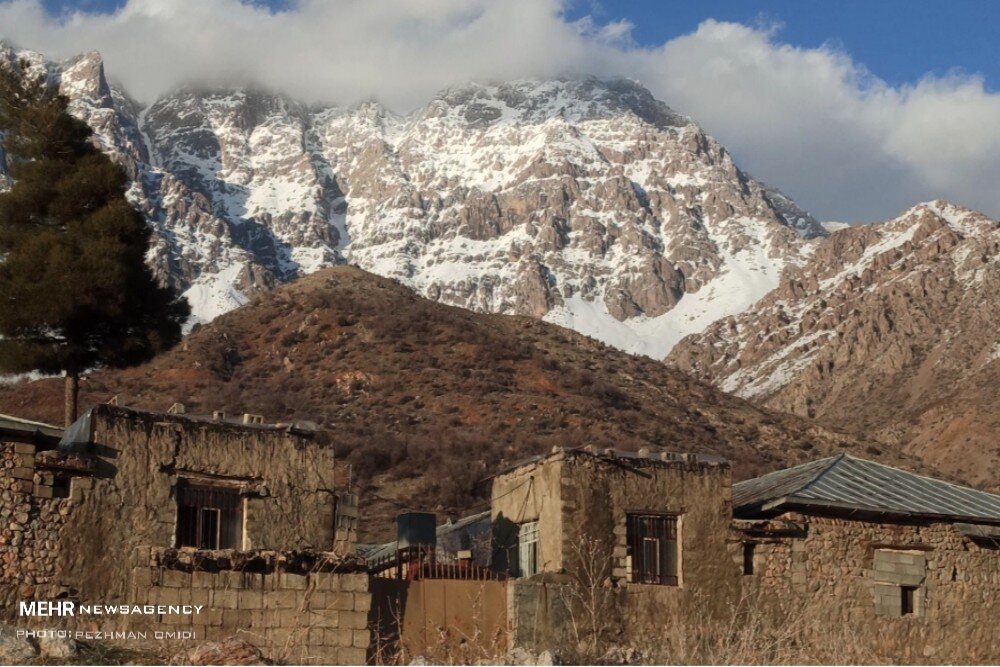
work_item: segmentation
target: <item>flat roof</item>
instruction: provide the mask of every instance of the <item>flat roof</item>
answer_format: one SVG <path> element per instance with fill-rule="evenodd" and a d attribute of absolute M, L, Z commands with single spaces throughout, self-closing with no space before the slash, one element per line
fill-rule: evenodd
<path fill-rule="evenodd" d="M 572 448 L 554 448 L 551 452 L 527 458 L 506 466 L 481 481 L 487 481 L 529 465 L 541 462 L 558 455 L 585 456 L 612 463 L 622 462 L 646 465 L 650 464 L 667 466 L 682 463 L 691 463 L 712 466 L 728 466 L 730 462 L 726 458 L 710 454 L 660 451 L 653 452 L 645 448 L 638 451 L 631 451 L 606 448 L 597 448 L 588 445 Z"/>

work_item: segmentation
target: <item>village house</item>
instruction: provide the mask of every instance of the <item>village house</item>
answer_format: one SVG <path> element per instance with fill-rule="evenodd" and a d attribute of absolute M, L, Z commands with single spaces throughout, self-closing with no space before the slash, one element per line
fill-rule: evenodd
<path fill-rule="evenodd" d="M 1000 612 L 1000 497 L 846 455 L 827 458 L 732 485 L 728 465 L 716 459 L 689 455 L 631 453 L 585 449 L 555 452 L 504 471 L 493 479 L 494 564 L 512 574 L 509 619 L 512 643 L 538 649 L 579 644 L 581 629 L 607 637 L 608 643 L 658 649 L 661 656 L 684 655 L 693 641 L 721 642 L 705 634 L 732 632 L 734 614 L 748 613 L 773 624 L 793 624 L 803 641 L 852 643 L 850 655 L 907 662 L 938 659 L 977 662 L 996 660 L 998 654 L 993 635 Z"/>
<path fill-rule="evenodd" d="M 1000 497 L 843 454 L 740 482 L 734 486 L 734 531 L 740 538 L 739 558 L 747 591 L 752 591 L 772 610 L 795 621 L 816 621 L 816 634 L 846 627 L 853 642 L 869 649 L 869 656 L 902 662 L 996 662 L 1000 654 L 994 633 L 1000 616 Z"/>
<path fill-rule="evenodd" d="M 562 449 L 510 466 L 489 477 L 489 509 L 458 519 L 416 511 L 400 514 L 394 543 L 358 546 L 358 499 L 338 486 L 329 436 L 309 424 L 265 424 L 260 416 L 186 416 L 181 405 L 159 414 L 102 404 L 67 430 L 0 416 L 0 509 L 5 521 L 0 537 L 0 592 L 9 614 L 19 600 L 202 606 L 204 613 L 69 620 L 67 626 L 137 630 L 166 627 L 192 633 L 196 641 L 239 635 L 276 660 L 357 664 L 418 656 L 449 662 L 476 662 L 519 647 L 579 660 L 600 659 L 607 647 L 636 648 L 652 659 L 711 659 L 748 625 L 784 628 L 800 643 L 850 648 L 842 655 L 859 660 L 984 662 L 999 658 L 992 635 L 1000 610 L 1000 497 L 845 455 L 827 458 L 734 484 L 729 462 L 713 456 L 588 448 Z"/>
<path fill-rule="evenodd" d="M 265 424 L 260 416 L 244 415 L 232 420 L 221 414 L 203 418 L 185 415 L 179 404 L 168 415 L 99 404 L 63 433 L 47 427 L 3 419 L 2 511 L 12 519 L 0 536 L 4 567 L 0 590 L 9 616 L 17 607 L 14 601 L 66 599 L 84 603 L 124 603 L 142 605 L 201 605 L 203 613 L 195 614 L 63 619 L 70 626 L 137 630 L 168 626 L 201 640 L 239 634 L 276 656 L 295 661 L 363 663 L 368 645 L 367 615 L 370 605 L 367 572 L 355 553 L 358 515 L 356 497 L 336 488 L 333 447 L 324 433 L 309 424 Z"/>
<path fill-rule="evenodd" d="M 732 477 L 729 464 L 721 458 L 701 455 L 582 449 L 561 451 L 521 464 L 494 477 L 491 492 L 494 529 L 494 566 L 512 573 L 510 619 L 512 643 L 540 650 L 557 646 L 573 647 L 594 637 L 611 644 L 642 645 L 651 637 L 663 638 L 678 626 L 664 619 L 721 618 L 731 600 L 739 596 L 740 576 L 733 566 L 730 547 Z"/>

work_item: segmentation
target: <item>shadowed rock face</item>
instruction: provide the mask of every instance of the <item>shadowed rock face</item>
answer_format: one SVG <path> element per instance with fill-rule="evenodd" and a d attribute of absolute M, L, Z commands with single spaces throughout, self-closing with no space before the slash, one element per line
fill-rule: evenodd
<path fill-rule="evenodd" d="M 807 264 L 787 274 L 778 288 L 744 314 L 717 322 L 701 334 L 682 340 L 667 361 L 728 391 L 767 406 L 812 417 L 824 423 L 910 451 L 936 468 L 995 489 L 1000 471 L 1000 290 L 1000 222 L 941 200 L 917 206 L 888 222 L 838 231 L 821 244 Z"/>
<path fill-rule="evenodd" d="M 474 310 L 540 316 L 579 329 L 629 350 L 662 357 L 680 335 L 747 306 L 776 284 L 782 268 L 802 262 L 812 238 L 826 235 L 822 227 L 789 200 L 739 171 L 723 147 L 633 81 L 585 79 L 454 86 L 408 116 L 398 116 L 372 102 L 349 108 L 311 108 L 277 95 L 251 90 L 181 90 L 141 109 L 107 82 L 99 54 L 92 53 L 55 65 L 29 53 L 72 101 L 71 111 L 92 125 L 100 145 L 122 163 L 134 181 L 132 196 L 157 233 L 150 259 L 161 278 L 188 293 L 197 319 L 205 321 L 240 304 L 261 290 L 325 266 L 348 262 L 397 279 L 426 296 Z M 638 321 L 665 316 L 683 299 L 708 287 L 703 293 L 745 290 L 732 304 L 708 306 L 694 325 L 679 321 L 624 337 L 612 333 L 624 321 L 627 335 Z M 747 272 L 759 281 L 717 280 Z"/>

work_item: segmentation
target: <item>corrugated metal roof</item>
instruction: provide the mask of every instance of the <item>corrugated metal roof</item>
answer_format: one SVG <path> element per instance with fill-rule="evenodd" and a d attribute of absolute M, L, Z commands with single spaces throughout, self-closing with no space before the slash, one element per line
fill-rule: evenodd
<path fill-rule="evenodd" d="M 24 419 L 8 415 L 0 415 L 0 439 L 13 441 L 34 442 L 43 442 L 50 441 L 57 442 L 63 433 L 63 428 L 56 426 Z"/>
<path fill-rule="evenodd" d="M 442 544 L 446 537 L 455 532 L 466 529 L 475 524 L 482 522 L 491 523 L 491 511 L 487 510 L 475 514 L 441 524 L 436 527 L 436 535 L 438 544 Z M 397 541 L 374 545 L 358 545 L 359 554 L 372 561 L 394 554 L 397 549 Z"/>
<path fill-rule="evenodd" d="M 917 517 L 990 522 L 1000 522 L 1000 496 L 953 484 L 844 454 L 811 462 L 734 484 L 734 514 L 739 518 L 750 518 L 766 513 L 797 506 L 891 514 Z"/>

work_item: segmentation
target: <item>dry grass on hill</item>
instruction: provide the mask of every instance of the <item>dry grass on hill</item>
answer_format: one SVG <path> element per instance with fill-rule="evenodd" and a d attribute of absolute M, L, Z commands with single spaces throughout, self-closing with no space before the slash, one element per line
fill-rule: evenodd
<path fill-rule="evenodd" d="M 261 413 L 269 422 L 308 418 L 331 430 L 341 458 L 352 464 L 354 480 L 360 484 L 365 512 L 364 539 L 382 538 L 392 530 L 391 517 L 402 507 L 460 513 L 483 502 L 473 495 L 474 484 L 499 465 L 561 446 L 592 446 L 714 453 L 732 459 L 737 478 L 847 449 L 866 457 L 899 462 L 898 457 L 820 428 L 803 419 L 764 410 L 714 389 L 652 359 L 630 356 L 568 330 L 527 318 L 478 314 L 428 301 L 394 282 L 350 267 L 329 269 L 277 289 L 191 333 L 177 348 L 140 367 L 126 371 L 94 373 L 83 385 L 83 407 L 118 394 L 126 405 L 162 411 L 178 400 L 191 412 Z M 0 389 L 1 412 L 59 423 L 62 405 L 62 381 L 47 380 Z"/>

